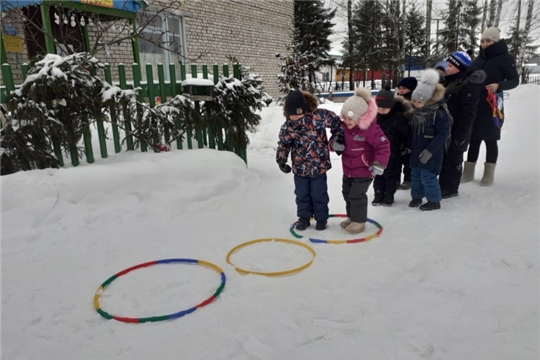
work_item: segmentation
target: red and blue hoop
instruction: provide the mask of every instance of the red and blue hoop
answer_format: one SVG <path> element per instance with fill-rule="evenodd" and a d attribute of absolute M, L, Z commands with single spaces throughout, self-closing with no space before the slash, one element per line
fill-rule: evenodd
<path fill-rule="evenodd" d="M 107 319 L 111 319 L 128 323 L 134 323 L 155 322 L 175 319 L 191 313 L 200 308 L 207 305 L 216 299 L 222 291 L 226 283 L 226 277 L 221 268 L 211 263 L 201 260 L 191 259 L 173 258 L 153 261 L 140 264 L 124 270 L 112 276 L 99 286 L 94 297 L 93 302 L 96 311 L 102 316 Z M 179 263 L 196 264 L 208 267 L 219 273 L 221 277 L 221 283 L 213 295 L 207 299 L 191 308 L 168 315 L 164 315 L 140 318 L 122 317 L 109 314 L 100 308 L 99 301 L 101 293 L 113 280 L 134 270 L 150 266 L 162 264 L 169 264 L 172 263 Z"/>
<path fill-rule="evenodd" d="M 382 233 L 383 229 L 382 225 L 374 220 L 368 218 L 366 221 L 374 225 L 378 228 L 377 232 L 371 235 L 362 238 L 347 240 L 328 240 L 312 238 L 309 238 L 309 241 L 313 243 L 339 244 L 348 244 L 365 242 L 373 239 L 377 237 Z M 290 230 L 291 234 L 298 239 L 303 238 L 303 236 L 298 234 L 294 231 L 296 222 L 291 225 Z M 329 214 L 329 218 L 335 217 L 342 218 L 347 218 L 347 214 Z"/>

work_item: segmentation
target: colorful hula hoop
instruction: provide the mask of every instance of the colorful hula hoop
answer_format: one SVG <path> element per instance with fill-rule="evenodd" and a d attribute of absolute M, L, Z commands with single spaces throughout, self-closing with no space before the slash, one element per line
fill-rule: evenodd
<path fill-rule="evenodd" d="M 277 238 L 264 238 L 245 242 L 239 245 L 230 250 L 226 258 L 227 263 L 233 266 L 239 273 L 246 274 L 252 274 L 273 277 L 288 275 L 301 271 L 309 267 L 312 263 L 316 255 L 315 251 L 309 246 L 301 242 L 293 240 Z M 257 243 L 265 242 L 269 242 L 271 241 L 282 242 L 297 245 L 305 248 L 314 256 L 308 263 L 296 268 L 288 270 L 275 272 L 262 272 L 246 270 L 238 267 L 233 264 L 230 259 L 231 255 L 238 250 L 244 247 Z"/>
<path fill-rule="evenodd" d="M 347 240 L 328 240 L 312 238 L 309 238 L 310 242 L 315 243 L 338 244 L 347 244 L 365 242 L 373 239 L 379 236 L 383 232 L 383 227 L 377 222 L 373 220 L 368 218 L 367 222 L 374 224 L 378 228 L 377 232 L 373 234 L 363 238 Z M 296 233 L 294 230 L 296 222 L 291 225 L 290 230 L 291 234 L 298 239 L 303 238 L 303 236 Z M 328 218 L 336 217 L 347 218 L 347 214 L 330 214 Z"/>
<path fill-rule="evenodd" d="M 178 318 L 193 312 L 199 308 L 207 305 L 217 298 L 225 286 L 226 281 L 226 277 L 221 268 L 211 263 L 202 260 L 174 258 L 153 261 L 140 264 L 124 270 L 112 276 L 100 285 L 94 296 L 93 303 L 96 311 L 102 316 L 107 319 L 111 319 L 128 323 L 135 323 L 154 322 L 168 320 Z M 168 264 L 171 263 L 183 263 L 203 265 L 212 269 L 221 274 L 221 284 L 213 295 L 207 299 L 195 306 L 186 310 L 167 315 L 156 316 L 141 318 L 136 318 L 122 317 L 109 314 L 101 309 L 99 303 L 100 292 L 114 280 L 123 275 L 140 268 L 161 264 Z"/>

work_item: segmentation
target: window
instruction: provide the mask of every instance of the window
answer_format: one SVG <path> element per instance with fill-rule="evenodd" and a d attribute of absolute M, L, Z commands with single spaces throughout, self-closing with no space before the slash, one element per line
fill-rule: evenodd
<path fill-rule="evenodd" d="M 141 33 L 141 37 L 139 40 L 139 47 L 141 66 L 142 80 L 146 81 L 146 64 L 152 64 L 154 79 L 157 79 L 157 65 L 162 63 L 164 67 L 165 79 L 170 81 L 169 64 L 173 64 L 177 66 L 185 53 L 183 25 L 183 18 L 172 15 L 167 16 L 159 14 L 144 14 L 138 20 L 139 26 L 145 26 Z M 178 66 L 176 73 L 178 81 L 181 75 Z"/>

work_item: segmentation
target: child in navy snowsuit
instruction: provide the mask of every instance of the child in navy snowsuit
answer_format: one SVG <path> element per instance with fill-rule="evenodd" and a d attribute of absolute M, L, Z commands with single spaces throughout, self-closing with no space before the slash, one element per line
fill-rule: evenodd
<path fill-rule="evenodd" d="M 329 211 L 328 207 L 329 199 L 327 188 L 327 172 L 331 167 L 326 128 L 330 128 L 333 137 L 343 137 L 342 121 L 339 116 L 333 112 L 325 109 L 318 109 L 313 106 L 315 97 L 308 93 L 293 89 L 287 96 L 284 106 L 284 113 L 286 120 L 280 129 L 276 160 L 281 170 L 286 173 L 291 172 L 291 166 L 286 164 L 290 152 L 294 177 L 298 221 L 295 229 L 304 230 L 310 226 L 310 218 L 314 217 L 316 221 L 316 230 L 322 230 L 326 228 Z M 312 106 L 309 108 L 307 98 Z"/>
<path fill-rule="evenodd" d="M 420 82 L 412 94 L 412 103 L 415 108 L 411 122 L 412 137 L 411 148 L 411 191 L 412 199 L 408 206 L 413 207 L 418 207 L 422 210 L 435 210 L 440 209 L 441 191 L 437 177 L 441 170 L 445 151 L 448 144 L 451 125 L 449 116 L 444 97 L 445 89 L 439 82 L 439 75 L 434 69 L 428 69 L 423 74 Z M 421 205 L 424 197 L 429 201 L 425 204 Z"/>

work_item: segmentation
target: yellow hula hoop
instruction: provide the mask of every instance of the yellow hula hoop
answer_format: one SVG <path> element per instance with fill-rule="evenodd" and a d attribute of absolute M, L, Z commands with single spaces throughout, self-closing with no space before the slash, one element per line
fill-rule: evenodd
<path fill-rule="evenodd" d="M 303 270 L 311 266 L 316 255 L 315 251 L 309 246 L 301 242 L 293 240 L 278 238 L 263 238 L 261 239 L 251 240 L 238 245 L 229 251 L 226 257 L 226 262 L 235 268 L 236 271 L 243 274 L 252 274 L 265 276 L 272 277 L 282 276 L 292 274 Z M 272 241 L 281 242 L 296 245 L 303 247 L 309 251 L 314 257 L 307 263 L 299 267 L 292 269 L 283 271 L 273 272 L 262 272 L 246 270 L 238 267 L 233 264 L 230 259 L 233 253 L 242 248 L 254 244 L 264 242 L 270 242 Z"/>

